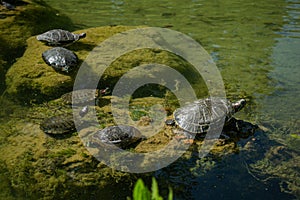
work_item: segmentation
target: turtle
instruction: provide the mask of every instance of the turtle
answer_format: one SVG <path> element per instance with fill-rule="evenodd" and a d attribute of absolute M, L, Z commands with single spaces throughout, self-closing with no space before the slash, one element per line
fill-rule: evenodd
<path fill-rule="evenodd" d="M 234 113 L 238 112 L 240 110 L 244 107 L 246 103 L 246 99 L 241 99 L 236 102 L 232 103 L 228 99 L 215 97 L 211 98 L 199 99 L 193 102 L 175 110 L 173 114 L 173 119 L 169 119 L 164 122 L 168 125 L 177 125 L 181 129 L 182 129 L 187 137 L 193 134 L 199 134 L 207 132 L 211 124 L 217 124 L 220 120 L 225 118 L 225 122 L 229 122 Z"/>
<path fill-rule="evenodd" d="M 43 52 L 42 55 L 43 60 L 50 66 L 51 66 L 57 71 L 64 72 L 68 73 L 70 71 L 78 65 L 78 58 L 76 54 L 69 50 L 62 47 L 56 47 L 52 48 Z"/>
<path fill-rule="evenodd" d="M 75 122 L 74 124 L 73 114 L 69 113 L 67 114 L 62 114 L 54 116 L 44 119 L 44 120 L 40 125 L 40 129 L 47 134 L 54 135 L 62 135 L 74 132 L 76 131 Z"/>
<path fill-rule="evenodd" d="M 5 1 L 1 1 L 1 3 L 6 9 L 11 10 L 15 10 L 16 7 L 14 7 L 16 6 L 10 3 Z"/>
<path fill-rule="evenodd" d="M 95 99 L 96 100 L 103 95 L 107 94 L 109 92 L 109 88 L 104 88 L 106 89 L 97 90 L 99 89 L 84 89 L 76 90 L 66 93 L 61 96 L 61 98 L 65 104 L 81 105 L 84 104 L 91 103 L 89 102 L 95 103 Z"/>
<path fill-rule="evenodd" d="M 97 131 L 93 134 L 91 136 L 90 140 L 92 144 L 96 144 L 103 147 L 103 143 L 110 145 L 114 145 L 120 148 L 125 149 L 130 147 L 140 141 L 143 137 L 140 131 L 134 127 L 133 126 L 123 125 L 117 125 L 113 126 L 109 126 L 103 129 Z"/>
<path fill-rule="evenodd" d="M 78 39 L 84 38 L 86 37 L 86 33 L 82 33 L 78 34 L 72 33 L 66 30 L 58 29 L 54 29 L 46 32 L 37 36 L 36 39 L 45 43 L 50 46 L 63 46 L 68 45 L 74 42 L 80 40 Z"/>

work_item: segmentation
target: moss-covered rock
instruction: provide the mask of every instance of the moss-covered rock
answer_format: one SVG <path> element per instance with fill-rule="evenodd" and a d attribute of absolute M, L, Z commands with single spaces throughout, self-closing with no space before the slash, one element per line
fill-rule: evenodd
<path fill-rule="evenodd" d="M 48 66 L 43 60 L 41 55 L 46 50 L 51 48 L 36 40 L 35 35 L 27 40 L 27 48 L 24 54 L 9 70 L 6 75 L 7 93 L 16 99 L 26 102 L 40 102 L 51 99 L 54 99 L 66 92 L 72 90 L 75 74 L 61 74 L 57 72 L 51 67 Z M 129 27 L 102 27 L 100 28 L 93 28 L 86 30 L 78 31 L 87 33 L 87 37 L 81 41 L 69 48 L 76 53 L 80 60 L 84 60 L 90 50 L 100 42 L 114 34 L 120 32 L 130 29 Z"/>
<path fill-rule="evenodd" d="M 71 74 L 62 74 L 55 71 L 42 60 L 41 54 L 46 50 L 51 48 L 36 40 L 36 37 L 32 37 L 27 40 L 27 48 L 24 54 L 9 70 L 6 77 L 7 89 L 7 93 L 17 99 L 26 102 L 40 102 L 56 98 L 66 92 L 71 91 L 76 75 L 76 71 Z M 137 66 L 148 63 L 157 63 L 169 66 L 180 72 L 192 85 L 199 96 L 203 96 L 207 94 L 207 90 L 203 80 L 193 67 L 183 59 L 175 55 L 165 51 L 152 49 L 143 49 L 130 52 L 118 58 L 107 68 L 100 81 L 102 87 L 107 86 L 112 88 L 124 73 Z M 86 32 L 87 36 L 81 40 L 68 47 L 71 50 L 77 54 L 81 62 L 84 61 L 91 51 L 103 41 L 113 35 L 117 33 L 123 32 L 137 27 L 113 26 L 106 26 L 108 27 L 89 28 L 89 29 L 77 31 L 77 33 Z M 96 69 L 91 68 L 90 75 L 91 77 L 94 73 L 97 77 Z M 152 87 L 152 91 L 156 91 L 159 93 L 158 87 Z M 85 78 L 87 82 L 90 77 L 89 78 Z M 144 77 L 136 77 L 140 79 Z M 77 66 L 79 67 L 81 63 Z"/>
<path fill-rule="evenodd" d="M 3 181 L 0 185 L 9 197 L 11 189 L 16 196 L 26 196 L 31 199 L 59 199 L 63 198 L 92 199 L 100 195 L 105 199 L 110 199 L 111 191 L 123 191 L 115 195 L 118 195 L 123 198 L 130 195 L 130 183 L 134 182 L 138 175 L 113 170 L 92 156 L 93 151 L 88 151 L 84 144 L 85 144 L 84 130 L 88 134 L 91 129 L 107 127 L 115 123 L 111 112 L 110 95 L 100 99 L 100 106 L 96 108 L 99 125 L 95 127 L 87 127 L 78 133 L 74 133 L 63 138 L 51 137 L 47 135 L 39 128 L 39 124 L 44 118 L 66 112 L 70 112 L 71 108 L 63 105 L 62 98 L 48 102 L 47 106 L 41 105 L 36 105 L 29 107 L 14 105 L 14 111 L 1 120 L 0 127 L 1 131 L 0 140 L 0 151 L 6 153 L 0 155 L 0 166 L 6 177 L 0 176 Z M 166 103 L 165 99 L 154 97 L 145 97 L 131 100 L 129 108 L 132 119 L 138 123 L 138 127 L 142 130 L 149 130 L 148 127 L 153 130 L 152 126 L 154 122 L 152 114 L 153 106 L 158 104 L 165 105 Z M 175 165 L 172 164 L 170 170 L 178 171 L 178 165 L 182 171 L 189 173 L 189 170 L 196 171 L 202 171 L 203 168 L 208 171 L 214 168 L 214 161 L 209 162 L 205 159 L 196 163 L 194 162 L 195 150 L 200 150 L 204 140 L 197 140 L 183 155 Z M 164 121 L 161 119 L 161 126 L 158 133 L 141 142 L 136 146 L 129 150 L 138 153 L 152 152 L 164 148 L 170 141 L 174 135 L 172 128 L 164 125 Z M 214 157 L 220 158 L 237 152 L 240 148 L 236 145 L 237 139 L 227 140 L 222 139 L 217 142 L 211 153 Z M 141 160 L 141 165 L 149 165 L 149 162 L 157 162 L 157 157 Z M 89 120 L 89 114 L 87 114 L 83 120 Z M 147 131 L 142 133 L 147 135 Z M 117 156 L 116 161 L 120 161 Z M 147 176 L 150 174 L 144 174 L 143 176 Z M 128 186 L 128 190 L 123 190 Z M 170 156 L 161 154 L 161 156 Z"/>
<path fill-rule="evenodd" d="M 4 77 L 7 71 L 10 67 L 16 60 L 19 57 L 24 53 L 26 45 L 26 41 L 29 37 L 53 28 L 63 28 L 71 30 L 74 30 L 74 26 L 70 19 L 67 17 L 58 13 L 58 12 L 50 7 L 45 3 L 41 1 L 29 0 L 24 1 L 16 1 L 16 10 L 8 10 L 1 6 L 0 7 L 0 14 L 1 18 L 0 23 L 0 44 L 1 42 L 0 51 L 0 73 L 1 71 L 0 92 L 2 92 L 5 88 Z"/>

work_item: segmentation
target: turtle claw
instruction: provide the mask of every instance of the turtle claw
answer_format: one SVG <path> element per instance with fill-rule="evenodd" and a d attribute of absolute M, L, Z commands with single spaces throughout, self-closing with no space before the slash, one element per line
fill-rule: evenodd
<path fill-rule="evenodd" d="M 184 136 L 175 136 L 175 139 L 178 141 L 183 143 L 184 144 L 188 144 L 189 145 L 193 144 L 194 140 L 193 139 L 189 139 Z"/>
<path fill-rule="evenodd" d="M 186 133 L 182 133 L 184 134 L 178 134 L 174 136 L 175 139 L 179 141 L 181 141 L 185 144 L 189 144 L 189 145 L 193 144 L 194 140 L 193 140 L 191 135 Z"/>
<path fill-rule="evenodd" d="M 194 140 L 192 139 L 187 139 L 183 140 L 184 145 L 185 144 L 189 144 L 189 145 L 193 144 Z"/>

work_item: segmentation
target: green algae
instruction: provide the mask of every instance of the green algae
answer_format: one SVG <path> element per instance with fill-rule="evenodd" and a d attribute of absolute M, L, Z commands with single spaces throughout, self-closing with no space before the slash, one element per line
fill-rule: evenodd
<path fill-rule="evenodd" d="M 24 121 L 12 118 L 8 123 L 14 123 L 14 129 L 9 129 L 7 125 L 1 126 L 1 130 L 12 133 L 7 134 L 5 138 L 6 142 L 2 140 L 1 149 L 8 153 L 1 156 L 1 161 L 5 162 L 7 167 L 2 169 L 7 174 L 8 184 L 21 197 L 49 199 L 71 196 L 77 192 L 89 187 L 93 187 L 97 188 L 97 192 L 101 192 L 110 185 L 112 186 L 118 182 L 131 177 L 127 174 L 119 172 L 114 172 L 109 168 L 92 158 L 83 146 L 79 138 L 75 136 L 60 140 L 47 136 L 41 131 L 36 123 L 30 122 L 30 118 Z"/>
<path fill-rule="evenodd" d="M 259 160 L 252 164 L 250 163 L 251 171 L 258 180 L 266 183 L 272 180 L 279 180 L 280 186 L 281 191 L 295 195 L 298 199 L 300 196 L 300 175 L 299 171 L 300 171 L 299 165 L 300 159 L 299 153 L 279 144 L 278 146 L 274 146 L 269 149 L 266 153 L 263 159 Z"/>
<path fill-rule="evenodd" d="M 35 35 L 27 40 L 27 48 L 23 55 L 8 71 L 6 75 L 7 93 L 10 97 L 18 100 L 21 102 L 32 103 L 36 102 L 40 103 L 46 100 L 57 98 L 66 92 L 71 91 L 73 87 L 74 77 L 56 72 L 43 61 L 41 56 L 43 52 L 49 48 L 42 43 L 36 40 Z M 87 33 L 88 37 L 86 37 L 84 42 L 79 42 L 71 48 L 78 50 L 74 52 L 78 55 L 80 60 L 84 60 L 91 48 L 112 34 L 129 29 L 125 27 L 105 27 L 103 28 L 85 30 L 81 30 Z"/>
<path fill-rule="evenodd" d="M 63 15 L 59 15 L 57 11 L 53 9 L 46 4 L 39 1 L 25 1 L 27 2 L 17 7 L 17 9 L 12 11 L 8 10 L 1 10 L 6 16 L 5 18 L 0 20 L 0 28 L 1 32 L 0 39 L 1 46 L 0 47 L 0 67 L 1 75 L 0 90 L 2 94 L 6 87 L 4 81 L 4 77 L 7 71 L 17 58 L 21 57 L 25 50 L 26 46 L 26 40 L 31 36 L 45 31 L 51 29 L 59 27 L 73 30 L 74 26 L 70 20 L 70 19 Z"/>
<path fill-rule="evenodd" d="M 50 48 L 37 41 L 35 37 L 32 37 L 27 40 L 27 48 L 24 54 L 9 70 L 6 76 L 7 94 L 13 98 L 17 99 L 21 102 L 32 103 L 36 102 L 39 103 L 51 99 L 57 98 L 67 91 L 71 91 L 76 73 L 70 74 L 71 75 L 57 73 L 56 71 L 43 62 L 41 56 L 42 52 Z M 156 50 L 144 49 L 130 52 L 122 56 L 112 63 L 110 67 L 107 68 L 104 75 L 100 80 L 101 86 L 108 86 L 112 88 L 123 74 L 136 66 L 148 63 L 160 63 L 172 67 L 182 74 L 191 84 L 199 97 L 207 95 L 207 90 L 203 80 L 200 75 L 196 76 L 197 74 L 194 68 L 181 58 L 176 55 L 164 51 Z M 74 51 L 78 56 L 79 60 L 83 61 L 91 50 L 107 38 L 117 33 L 125 31 L 135 27 L 109 26 L 107 27 L 92 28 L 76 32 L 86 32 L 87 37 L 71 46 L 70 49 Z M 145 96 L 146 93 L 156 91 L 161 97 L 166 91 L 165 89 L 155 86 L 154 85 L 137 92 L 141 96 Z"/>
<path fill-rule="evenodd" d="M 5 134 L 0 137 L 0 149 L 7 154 L 1 155 L 0 160 L 6 165 L 3 169 L 7 175 L 6 181 L 9 186 L 5 186 L 7 190 L 11 187 L 17 193 L 19 197 L 24 196 L 31 198 L 49 199 L 67 197 L 72 197 L 79 194 L 80 191 L 89 191 L 93 188 L 95 194 L 100 194 L 104 195 L 109 187 L 116 188 L 122 182 L 130 182 L 137 177 L 133 174 L 115 171 L 102 163 L 96 160 L 84 146 L 82 141 L 76 133 L 71 136 L 63 139 L 55 138 L 45 135 L 39 128 L 39 124 L 43 118 L 66 112 L 70 112 L 71 108 L 64 105 L 60 98 L 49 102 L 47 106 L 42 104 L 24 108 L 20 107 L 18 109 L 20 113 L 24 112 L 21 120 L 17 116 L 13 114 L 3 122 L 0 127 Z M 129 150 L 133 152 L 150 152 L 161 148 L 167 144 L 172 136 L 171 128 L 166 127 L 161 132 L 137 145 L 136 148 Z M 214 161 L 205 159 L 194 163 L 194 161 L 190 162 L 194 149 L 201 147 L 202 141 L 195 142 L 195 146 L 185 153 L 176 167 L 182 167 L 189 168 L 193 174 L 199 173 L 199 168 L 203 168 L 208 171 L 214 168 Z M 164 99 L 156 97 L 144 97 L 131 100 L 130 104 L 133 110 L 137 110 L 141 109 L 145 111 L 147 117 L 151 117 L 149 110 L 153 105 L 159 104 L 163 104 Z M 99 126 L 104 127 L 115 124 L 110 111 L 112 104 L 106 104 L 96 109 L 99 120 Z M 234 141 L 226 143 L 221 141 L 215 147 L 212 153 L 215 157 L 222 157 L 236 152 L 237 148 Z M 156 159 L 152 160 L 141 160 L 141 164 L 146 164 L 152 162 Z M 105 96 L 103 99 L 109 100 L 111 96 Z M 140 126 L 146 126 L 150 124 L 140 124 Z M 119 161 L 118 156 L 114 160 Z M 141 115 L 140 120 L 145 117 Z"/>
<path fill-rule="evenodd" d="M 77 152 L 76 150 L 69 148 L 67 149 L 63 149 L 57 152 L 55 152 L 51 154 L 47 155 L 51 158 L 60 157 L 67 157 L 67 158 L 72 156 L 76 154 Z"/>

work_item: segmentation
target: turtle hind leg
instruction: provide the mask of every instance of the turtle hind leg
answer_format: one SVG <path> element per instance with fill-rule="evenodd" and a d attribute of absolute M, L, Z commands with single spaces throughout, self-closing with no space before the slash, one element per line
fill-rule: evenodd
<path fill-rule="evenodd" d="M 173 133 L 175 134 L 174 138 L 179 141 L 181 141 L 185 144 L 192 144 L 194 141 L 195 135 L 186 131 L 182 130 L 174 130 Z"/>

